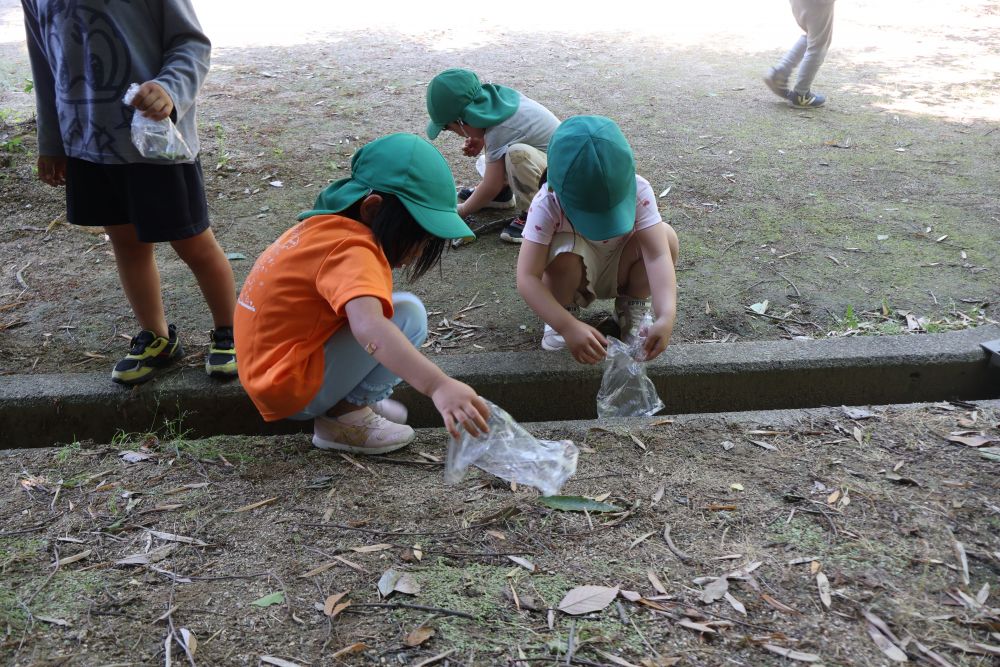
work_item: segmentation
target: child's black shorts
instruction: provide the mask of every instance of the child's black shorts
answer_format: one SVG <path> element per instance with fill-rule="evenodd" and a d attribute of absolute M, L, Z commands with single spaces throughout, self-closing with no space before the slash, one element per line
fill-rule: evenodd
<path fill-rule="evenodd" d="M 167 165 L 139 163 L 116 165 L 104 165 L 68 157 L 66 179 L 67 218 L 70 223 L 83 226 L 107 226 L 133 223 L 140 241 L 152 243 L 188 239 L 209 228 L 209 219 L 200 162 Z"/>

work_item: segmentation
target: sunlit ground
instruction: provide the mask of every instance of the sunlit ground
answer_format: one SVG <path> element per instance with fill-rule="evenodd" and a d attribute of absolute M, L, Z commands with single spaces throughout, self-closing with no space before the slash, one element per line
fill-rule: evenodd
<path fill-rule="evenodd" d="M 530 55 L 533 37 L 543 34 L 552 38 L 607 34 L 609 50 L 618 39 L 640 39 L 652 49 L 701 49 L 761 60 L 762 66 L 793 42 L 797 30 L 786 2 L 779 0 L 716 0 L 712 2 L 666 0 L 656 3 L 617 3 L 618 11 L 581 9 L 579 4 L 565 1 L 509 0 L 502 4 L 429 1 L 405 2 L 319 3 L 309 0 L 194 0 L 203 25 L 218 49 L 269 46 L 288 46 L 332 40 L 363 39 L 367 31 L 392 31 L 436 51 L 460 51 L 471 48 L 518 48 Z M 837 2 L 834 41 L 827 68 L 862 66 L 879 72 L 875 79 L 850 82 L 845 89 L 874 96 L 880 109 L 931 115 L 952 120 L 1000 120 L 1000 4 L 993 0 L 843 0 Z M 15 0 L 0 0 L 0 46 L 24 43 L 20 4 Z"/>

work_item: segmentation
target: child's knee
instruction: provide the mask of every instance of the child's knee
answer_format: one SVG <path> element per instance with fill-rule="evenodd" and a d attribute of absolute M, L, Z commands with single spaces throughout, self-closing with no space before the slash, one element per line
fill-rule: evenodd
<path fill-rule="evenodd" d="M 675 266 L 678 259 L 679 253 L 679 239 L 672 225 L 666 224 L 666 228 L 669 248 L 670 248 L 671 258 Z"/>
<path fill-rule="evenodd" d="M 428 327 L 426 308 L 418 297 L 410 293 L 394 293 L 393 298 L 393 321 L 414 345 L 419 346 L 426 340 Z"/>
<path fill-rule="evenodd" d="M 582 257 L 571 252 L 562 252 L 552 257 L 546 267 L 545 272 L 553 277 L 573 277 L 583 271 L 584 266 Z"/>

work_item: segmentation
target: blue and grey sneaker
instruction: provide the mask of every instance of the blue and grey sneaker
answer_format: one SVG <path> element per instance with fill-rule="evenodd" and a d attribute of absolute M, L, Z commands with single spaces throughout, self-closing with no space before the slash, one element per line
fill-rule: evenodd
<path fill-rule="evenodd" d="M 786 96 L 788 100 L 795 108 L 818 108 L 823 106 L 826 101 L 826 97 L 822 94 L 811 92 L 799 93 L 791 89 Z"/>
<path fill-rule="evenodd" d="M 484 205 L 484 208 L 501 209 L 508 209 L 516 207 L 513 193 L 509 186 L 504 186 L 502 190 L 495 196 L 493 200 Z M 474 188 L 463 188 L 457 192 L 457 196 L 460 202 L 466 201 L 474 193 Z"/>

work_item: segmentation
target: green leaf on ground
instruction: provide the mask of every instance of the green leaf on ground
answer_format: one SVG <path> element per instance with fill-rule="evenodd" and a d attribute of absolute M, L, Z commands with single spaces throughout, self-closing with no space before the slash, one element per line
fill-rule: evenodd
<path fill-rule="evenodd" d="M 244 254 L 237 252 L 229 252 L 225 253 L 225 258 L 231 261 L 236 260 L 244 260 L 247 258 Z"/>
<path fill-rule="evenodd" d="M 264 608 L 277 604 L 281 604 L 285 602 L 285 597 L 284 592 L 280 591 L 279 592 L 275 592 L 260 598 L 252 602 L 252 605 Z"/>
<path fill-rule="evenodd" d="M 600 502 L 580 496 L 547 496 L 539 498 L 539 503 L 549 508 L 562 511 L 615 512 L 625 511 L 621 507 L 608 503 Z"/>

